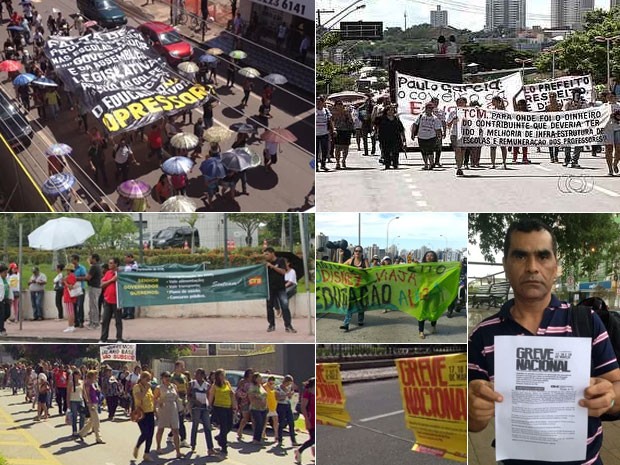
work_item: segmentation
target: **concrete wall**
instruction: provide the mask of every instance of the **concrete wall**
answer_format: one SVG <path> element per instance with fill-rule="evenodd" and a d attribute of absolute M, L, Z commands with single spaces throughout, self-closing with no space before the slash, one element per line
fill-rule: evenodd
<path fill-rule="evenodd" d="M 204 317 L 229 317 L 233 316 L 242 317 L 265 317 L 265 300 L 253 300 L 251 301 L 210 303 L 206 304 L 142 307 L 137 309 L 137 318 L 166 318 L 170 317 L 179 318 Z M 291 313 L 294 318 L 305 318 L 308 314 L 307 298 L 305 294 L 298 294 L 291 299 L 290 304 Z M 57 311 L 55 305 L 55 292 L 46 290 L 43 302 L 44 318 L 49 319 L 57 318 Z M 22 303 L 22 310 L 25 320 L 32 319 L 33 315 L 29 291 L 21 293 Z M 311 294 L 312 308 L 312 315 L 315 316 L 314 294 Z M 88 297 L 85 306 L 85 314 L 88 315 Z"/>

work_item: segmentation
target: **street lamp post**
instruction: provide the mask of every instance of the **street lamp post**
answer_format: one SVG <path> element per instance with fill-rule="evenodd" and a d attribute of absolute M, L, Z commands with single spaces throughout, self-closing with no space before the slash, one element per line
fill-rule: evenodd
<path fill-rule="evenodd" d="M 558 52 L 559 54 L 559 50 L 556 50 L 552 48 L 548 48 L 543 51 L 552 55 L 552 79 L 555 79 L 555 68 L 556 70 L 555 62 L 556 64 L 555 57 Z"/>
<path fill-rule="evenodd" d="M 359 5 L 354 9 L 345 13 L 346 9 L 337 14 L 331 18 L 322 26 L 322 31 L 320 28 L 317 34 L 317 38 L 321 39 L 320 38 L 328 32 L 330 31 L 336 26 L 337 22 L 333 23 L 328 27 L 326 27 L 327 23 L 332 22 L 335 18 L 340 17 L 339 20 L 342 21 L 346 17 L 358 10 L 362 9 L 366 7 L 365 3 L 364 5 Z"/>
<path fill-rule="evenodd" d="M 525 64 L 530 64 L 534 61 L 531 59 L 525 59 L 515 58 L 515 62 L 522 65 L 521 73 L 522 79 L 524 78 L 524 74 Z"/>
<path fill-rule="evenodd" d="M 606 42 L 607 67 L 607 88 L 609 91 L 611 87 L 610 64 L 610 43 L 620 38 L 620 34 L 616 36 L 608 37 L 598 36 L 594 37 L 596 42 Z"/>
<path fill-rule="evenodd" d="M 388 252 L 389 244 L 389 230 L 390 224 L 394 221 L 399 219 L 399 215 L 395 217 L 390 219 L 387 224 L 386 231 L 386 254 L 390 255 L 389 254 Z"/>
<path fill-rule="evenodd" d="M 334 10 L 318 9 L 317 10 L 317 27 L 320 28 L 321 26 L 321 13 L 332 13 L 336 12 Z"/>
<path fill-rule="evenodd" d="M 338 13 L 327 20 L 323 25 L 324 28 L 327 27 L 328 23 L 330 23 L 340 16 L 346 16 L 354 11 L 355 11 L 361 8 L 359 7 L 351 11 L 348 11 L 352 8 L 360 3 L 366 0 L 355 0 L 355 1 L 346 7 Z M 362 8 L 366 7 L 365 6 L 365 5 L 361 7 Z M 329 27 L 333 27 L 335 25 L 331 24 L 333 25 Z"/>

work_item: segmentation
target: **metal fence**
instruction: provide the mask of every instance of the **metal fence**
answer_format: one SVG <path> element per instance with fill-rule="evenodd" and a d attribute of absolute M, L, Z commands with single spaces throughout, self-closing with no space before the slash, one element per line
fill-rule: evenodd
<path fill-rule="evenodd" d="M 333 362 L 397 358 L 401 357 L 466 352 L 466 344 L 411 344 L 389 345 L 367 344 L 319 344 L 317 347 L 317 361 L 322 362 L 334 361 Z"/>

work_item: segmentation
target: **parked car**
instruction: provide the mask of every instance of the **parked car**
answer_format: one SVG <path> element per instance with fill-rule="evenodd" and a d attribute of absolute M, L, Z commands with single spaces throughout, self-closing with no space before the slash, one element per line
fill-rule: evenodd
<path fill-rule="evenodd" d="M 4 90 L 0 89 L 0 132 L 12 149 L 17 152 L 23 151 L 32 143 L 33 131 L 24 113 L 13 101 Z"/>
<path fill-rule="evenodd" d="M 168 227 L 168 228 L 161 230 L 154 235 L 152 239 L 152 244 L 153 248 L 165 249 L 170 248 L 183 248 L 186 242 L 190 247 L 191 245 L 192 233 L 194 237 L 194 247 L 199 247 L 200 245 L 199 234 L 197 229 L 193 229 L 189 227 Z"/>
<path fill-rule="evenodd" d="M 113 0 L 77 0 L 77 6 L 81 14 L 88 19 L 97 21 L 98 25 L 108 29 L 119 27 L 127 24 L 127 17 Z"/>
<path fill-rule="evenodd" d="M 169 65 L 175 66 L 184 61 L 190 60 L 193 53 L 193 47 L 171 26 L 162 22 L 150 22 L 144 23 L 137 28 L 143 35 L 148 43 L 160 54 L 164 56 Z"/>

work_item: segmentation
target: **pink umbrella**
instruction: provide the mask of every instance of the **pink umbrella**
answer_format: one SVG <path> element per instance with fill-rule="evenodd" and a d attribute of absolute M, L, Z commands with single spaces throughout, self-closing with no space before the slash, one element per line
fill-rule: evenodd
<path fill-rule="evenodd" d="M 264 131 L 261 135 L 261 139 L 265 141 L 277 143 L 279 144 L 289 142 L 287 143 L 292 143 L 296 141 L 297 137 L 293 133 L 287 129 L 283 128 L 275 128 L 270 130 Z"/>
<path fill-rule="evenodd" d="M 144 182 L 139 180 L 129 180 L 120 184 L 117 188 L 117 192 L 122 196 L 131 199 L 136 199 L 145 198 L 151 191 L 151 186 Z"/>
<path fill-rule="evenodd" d="M 91 20 L 87 21 L 82 25 L 86 28 L 88 28 L 96 26 L 98 24 L 97 21 Z"/>

